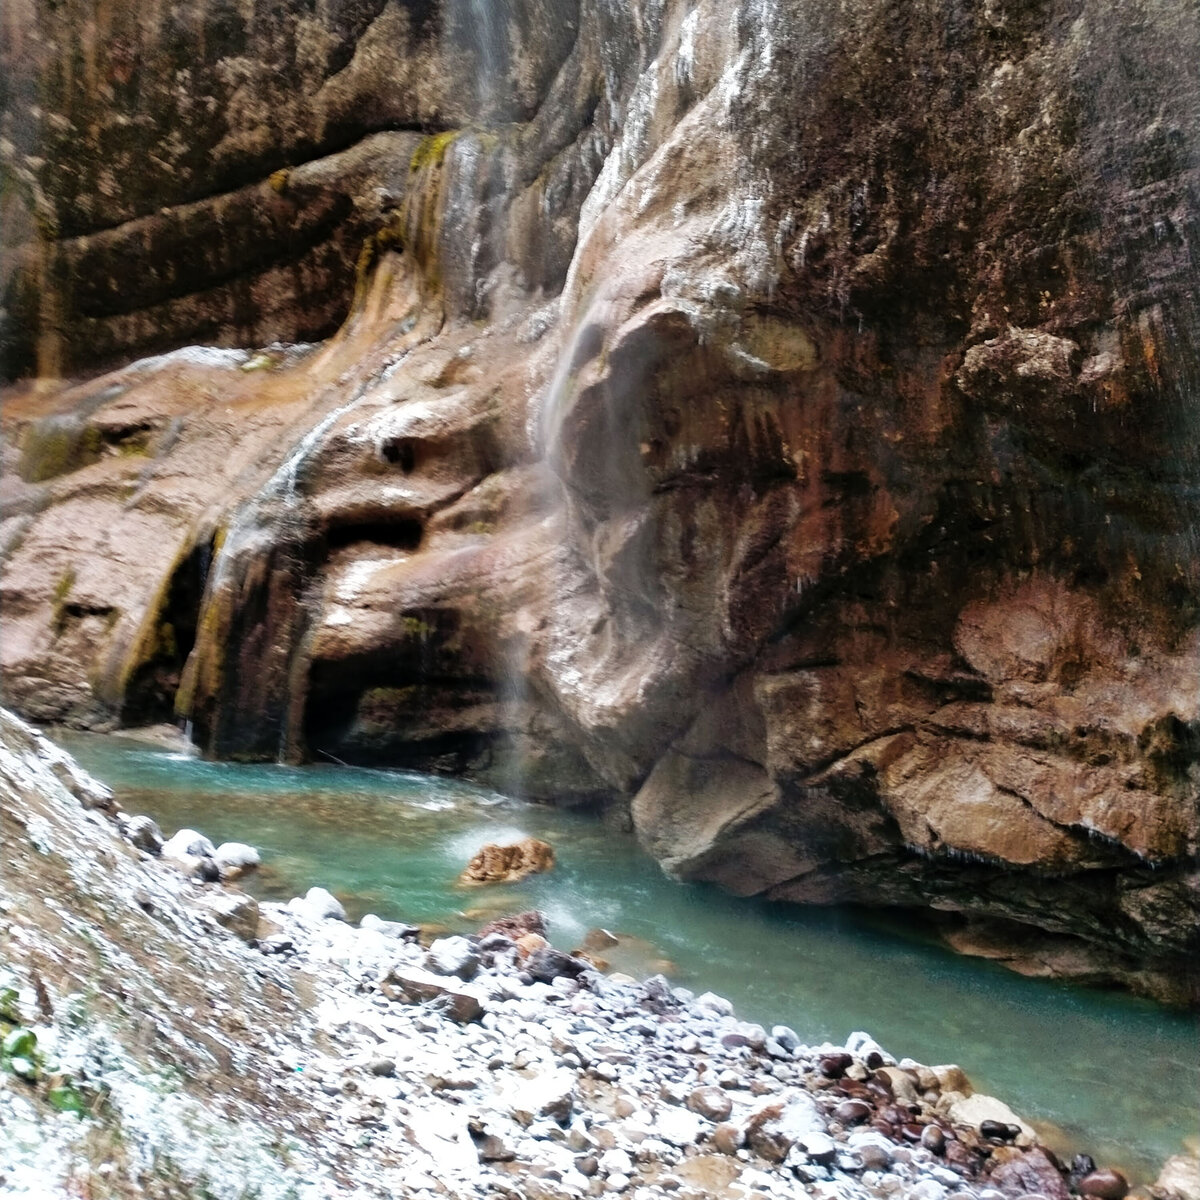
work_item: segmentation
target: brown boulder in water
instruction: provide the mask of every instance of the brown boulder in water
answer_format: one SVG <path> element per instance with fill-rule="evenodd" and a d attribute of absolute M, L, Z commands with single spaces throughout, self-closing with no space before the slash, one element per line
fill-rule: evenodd
<path fill-rule="evenodd" d="M 547 928 L 544 914 L 535 909 L 522 913 L 500 917 L 484 926 L 478 934 L 481 939 L 497 933 L 510 938 L 515 942 L 525 935 L 532 934 L 545 936 Z"/>
<path fill-rule="evenodd" d="M 508 846 L 486 844 L 472 858 L 460 878 L 460 884 L 487 884 L 519 881 L 532 874 L 548 871 L 554 867 L 554 851 L 548 843 L 534 838 L 528 838 Z"/>

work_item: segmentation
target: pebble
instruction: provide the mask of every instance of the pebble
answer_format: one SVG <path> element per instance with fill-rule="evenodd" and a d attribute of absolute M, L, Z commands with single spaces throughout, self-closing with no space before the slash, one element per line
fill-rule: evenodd
<path fill-rule="evenodd" d="M 837 1120 L 846 1126 L 859 1124 L 869 1119 L 872 1111 L 870 1105 L 860 1100 L 847 1100 L 839 1104 L 834 1111 L 834 1115 Z"/>
<path fill-rule="evenodd" d="M 939 1155 L 944 1154 L 946 1143 L 944 1131 L 938 1125 L 928 1125 L 922 1131 L 920 1138 L 920 1144 L 934 1154 Z"/>
<path fill-rule="evenodd" d="M 1097 1197 L 1101 1200 L 1124 1200 L 1130 1189 L 1129 1182 L 1122 1173 L 1113 1169 L 1104 1168 L 1092 1171 L 1079 1180 L 1078 1189 L 1083 1195 Z"/>

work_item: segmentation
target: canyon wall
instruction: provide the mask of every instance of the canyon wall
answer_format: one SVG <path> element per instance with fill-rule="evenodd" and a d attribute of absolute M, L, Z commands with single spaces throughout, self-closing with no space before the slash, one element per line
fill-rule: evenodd
<path fill-rule="evenodd" d="M 654 2 L 277 5 L 247 22 L 238 6 L 196 0 L 117 38 L 109 5 L 26 3 L 7 9 L 6 161 L 5 342 L 14 375 L 5 404 L 2 663 L 6 702 L 39 720 L 98 726 L 180 718 L 216 756 L 341 760 L 460 772 L 535 798 L 624 810 L 667 870 L 752 895 L 921 909 L 955 945 L 1031 971 L 1126 983 L 1180 1000 L 1196 996 L 1200 771 L 1200 460 L 1198 245 L 1200 237 L 1200 14 L 1179 0 L 1112 8 L 1095 0 L 965 3 Z M 175 351 L 87 380 L 96 367 L 197 341 L 242 348 Z"/>

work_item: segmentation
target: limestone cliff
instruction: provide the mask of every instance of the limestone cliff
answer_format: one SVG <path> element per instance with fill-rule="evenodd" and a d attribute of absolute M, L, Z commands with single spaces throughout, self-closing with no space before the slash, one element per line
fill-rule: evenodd
<path fill-rule="evenodd" d="M 41 214 L 8 269 L 17 363 L 78 366 L 196 339 L 251 343 L 341 331 L 322 348 L 174 355 L 59 389 L 17 385 L 6 404 L 4 681 L 8 700 L 36 718 L 93 724 L 180 715 L 210 754 L 398 763 L 468 773 L 539 798 L 628 804 L 642 839 L 672 872 L 782 899 L 931 909 L 955 943 L 1036 970 L 1127 981 L 1177 998 L 1195 994 L 1200 713 L 1196 217 L 1200 171 L 1200 15 L 1179 0 L 1112 10 L 1096 0 L 972 4 L 784 2 L 538 5 L 389 3 L 256 18 L 230 44 L 206 33 L 188 86 L 213 112 L 192 158 L 179 149 L 181 67 L 147 31 L 134 92 L 99 82 L 34 110 L 16 90 L 8 98 L 15 204 Z M 50 6 L 29 5 L 25 75 L 45 89 L 89 43 Z M 93 178 L 108 129 L 140 129 L 125 176 Z M 283 286 L 292 232 L 333 265 Z M 182 8 L 206 31 L 229 15 L 199 0 Z M 157 175 L 131 169 L 150 151 L 174 168 Z M 30 138 L 71 127 L 40 160 Z M 210 320 L 228 302 L 245 318 Z"/>

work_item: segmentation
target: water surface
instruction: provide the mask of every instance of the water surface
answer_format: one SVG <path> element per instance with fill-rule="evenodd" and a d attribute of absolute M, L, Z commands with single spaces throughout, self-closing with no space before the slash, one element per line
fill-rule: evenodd
<path fill-rule="evenodd" d="M 959 1062 L 978 1089 L 998 1095 L 1028 1119 L 1052 1126 L 1051 1144 L 1088 1152 L 1143 1179 L 1197 1136 L 1200 1089 L 1200 1040 L 1195 1019 L 1125 995 L 1021 978 L 985 961 L 969 959 L 882 928 L 859 914 L 737 900 L 706 886 L 671 882 L 631 839 L 584 815 L 521 803 L 463 783 L 408 773 L 317 766 L 304 768 L 211 763 L 119 738 L 64 733 L 60 739 L 90 771 L 115 789 L 124 809 L 152 814 L 168 835 L 186 824 L 213 839 L 247 841 L 262 851 L 265 867 L 244 882 L 260 898 L 285 899 L 317 883 L 339 894 L 353 919 L 370 910 L 384 917 L 469 932 L 491 916 L 537 906 L 549 916 L 552 941 L 569 951 L 595 926 L 633 937 L 631 948 L 606 953 L 616 966 L 640 975 L 663 969 L 680 984 L 729 996 L 745 1019 L 792 1025 L 807 1042 L 842 1041 L 854 1030 L 866 1030 L 891 1052 L 929 1063 Z M 557 869 L 511 887 L 461 889 L 455 879 L 479 845 L 528 835 L 543 837 L 557 849 Z"/>

